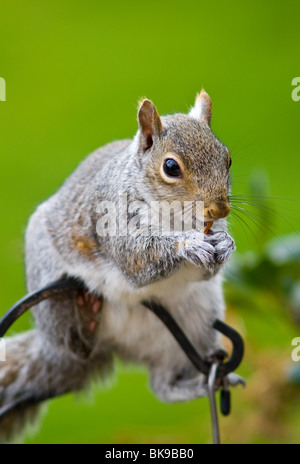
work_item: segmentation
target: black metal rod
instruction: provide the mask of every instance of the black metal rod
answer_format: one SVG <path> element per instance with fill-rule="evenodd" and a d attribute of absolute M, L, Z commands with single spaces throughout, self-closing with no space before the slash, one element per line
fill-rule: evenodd
<path fill-rule="evenodd" d="M 172 334 L 188 357 L 197 370 L 201 372 L 208 376 L 211 365 L 208 361 L 203 360 L 189 340 L 178 324 L 168 311 L 164 307 L 158 303 L 154 301 L 142 301 L 142 304 L 154 313 L 166 326 Z"/>
<path fill-rule="evenodd" d="M 168 311 L 160 304 L 154 301 L 142 301 L 142 304 L 156 314 L 167 327 L 179 344 L 197 370 L 208 376 L 211 366 L 211 362 L 202 359 L 178 324 Z M 243 358 L 244 352 L 244 345 L 242 337 L 231 327 L 218 319 L 216 319 L 213 325 L 213 328 L 220 332 L 231 340 L 233 347 L 231 358 L 225 363 L 220 363 L 217 372 L 217 379 L 222 378 L 229 373 L 235 370 L 240 364 Z"/>
<path fill-rule="evenodd" d="M 84 284 L 80 281 L 73 278 L 68 278 L 51 283 L 41 289 L 26 296 L 16 303 L 0 320 L 0 337 L 3 337 L 7 331 L 15 321 L 29 309 L 44 300 L 54 296 L 61 295 L 68 291 L 84 289 Z M 142 304 L 154 313 L 166 326 L 172 334 L 197 370 L 208 376 L 212 362 L 202 359 L 178 324 L 168 311 L 158 302 L 152 300 L 150 301 L 142 301 Z M 231 358 L 225 363 L 221 363 L 218 368 L 217 378 L 221 378 L 233 371 L 238 367 L 243 357 L 244 351 L 244 346 L 243 339 L 234 329 L 218 319 L 213 323 L 213 328 L 220 332 L 231 340 L 233 347 Z"/>
<path fill-rule="evenodd" d="M 44 300 L 49 298 L 53 296 L 60 295 L 68 291 L 75 290 L 83 288 L 83 284 L 79 281 L 70 277 L 69 279 L 65 279 L 54 282 L 34 292 L 27 295 L 16 303 L 13 307 L 10 308 L 7 312 L 0 320 L 0 337 L 3 337 L 12 324 L 29 309 Z"/>

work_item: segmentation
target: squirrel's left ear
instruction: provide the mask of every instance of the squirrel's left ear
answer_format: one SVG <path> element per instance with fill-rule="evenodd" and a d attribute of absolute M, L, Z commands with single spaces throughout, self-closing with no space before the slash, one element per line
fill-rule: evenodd
<path fill-rule="evenodd" d="M 163 131 L 163 126 L 160 117 L 156 108 L 154 104 L 149 99 L 145 99 L 141 102 L 138 113 L 138 118 L 140 133 L 141 144 L 144 151 L 152 147 L 155 137 L 159 135 Z"/>
<path fill-rule="evenodd" d="M 193 108 L 191 110 L 189 114 L 189 116 L 193 117 L 201 122 L 205 122 L 206 124 L 210 125 L 211 121 L 212 111 L 212 103 L 210 98 L 208 94 L 202 89 L 201 93 L 196 96 L 195 104 Z"/>

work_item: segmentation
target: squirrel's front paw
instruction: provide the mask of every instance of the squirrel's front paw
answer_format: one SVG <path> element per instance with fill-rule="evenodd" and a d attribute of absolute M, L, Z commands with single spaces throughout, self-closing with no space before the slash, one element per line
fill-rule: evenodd
<path fill-rule="evenodd" d="M 205 240 L 203 235 L 195 230 L 191 230 L 185 234 L 179 244 L 179 254 L 186 259 L 198 267 L 203 267 L 211 273 L 213 273 L 216 264 L 215 255 L 215 248 L 212 244 Z"/>
<path fill-rule="evenodd" d="M 233 252 L 236 248 L 234 240 L 231 237 L 226 231 L 219 231 L 221 232 L 216 232 L 212 235 L 209 234 L 208 237 L 209 242 L 214 248 L 214 254 L 215 260 L 217 264 L 222 264 L 227 261 Z"/>

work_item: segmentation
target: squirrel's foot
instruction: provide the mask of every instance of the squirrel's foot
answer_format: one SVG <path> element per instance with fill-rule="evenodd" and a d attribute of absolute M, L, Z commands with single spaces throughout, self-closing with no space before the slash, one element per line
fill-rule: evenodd
<path fill-rule="evenodd" d="M 78 291 L 76 298 L 77 316 L 80 331 L 83 338 L 89 340 L 95 336 L 97 329 L 99 325 L 101 313 L 100 314 L 103 301 L 101 297 L 99 297 L 95 294 L 90 294 L 87 290 Z"/>
<path fill-rule="evenodd" d="M 229 373 L 227 376 L 227 379 L 230 386 L 235 387 L 239 385 L 241 385 L 244 387 L 246 387 L 246 383 L 245 379 L 237 374 L 233 373 Z"/>
<path fill-rule="evenodd" d="M 77 291 L 75 299 L 75 307 L 77 326 L 70 329 L 69 334 L 68 345 L 71 350 L 81 358 L 86 358 L 91 354 L 96 342 L 96 337 L 100 322 L 101 316 L 101 310 L 103 302 L 102 298 L 95 294 L 90 293 L 86 289 Z"/>

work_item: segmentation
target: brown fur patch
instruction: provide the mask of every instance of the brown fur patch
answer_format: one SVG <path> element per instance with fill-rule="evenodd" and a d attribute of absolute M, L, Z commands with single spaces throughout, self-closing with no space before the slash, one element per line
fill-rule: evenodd
<path fill-rule="evenodd" d="M 77 237 L 73 237 L 73 241 L 74 247 L 79 253 L 87 257 L 93 257 L 95 251 L 97 246 L 96 242 L 87 237 L 81 236 Z"/>

